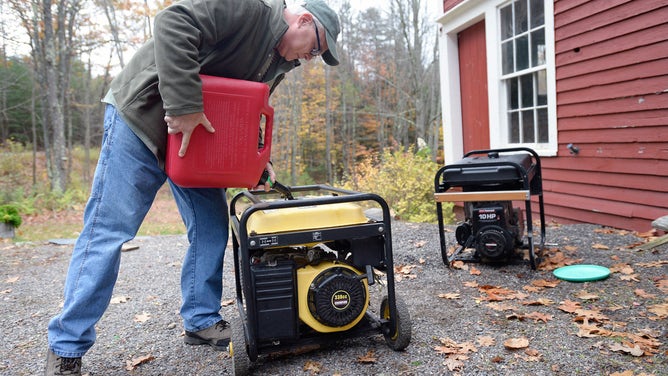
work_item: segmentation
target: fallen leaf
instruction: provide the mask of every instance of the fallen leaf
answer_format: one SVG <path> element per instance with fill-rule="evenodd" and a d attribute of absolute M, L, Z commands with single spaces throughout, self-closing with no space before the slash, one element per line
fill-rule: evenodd
<path fill-rule="evenodd" d="M 367 364 L 371 364 L 376 363 L 378 359 L 373 350 L 370 350 L 364 355 L 357 358 L 358 362 L 360 363 Z"/>
<path fill-rule="evenodd" d="M 468 270 L 469 268 L 469 266 L 467 264 L 460 260 L 455 260 L 457 261 L 452 262 L 451 266 L 455 269 L 464 270 Z"/>
<path fill-rule="evenodd" d="M 401 274 L 407 275 L 412 273 L 413 269 L 417 266 L 413 265 L 400 265 L 395 267 L 395 272 Z"/>
<path fill-rule="evenodd" d="M 438 295 L 439 298 L 442 298 L 451 300 L 460 299 L 460 294 L 458 293 L 443 293 Z"/>
<path fill-rule="evenodd" d="M 458 360 L 449 358 L 444 361 L 443 365 L 445 366 L 452 372 L 460 371 L 464 366 L 464 363 Z"/>
<path fill-rule="evenodd" d="M 538 287 L 546 287 L 553 288 L 559 285 L 560 281 L 537 280 L 536 280 L 531 283 L 531 285 Z"/>
<path fill-rule="evenodd" d="M 642 298 L 651 299 L 656 297 L 656 295 L 645 292 L 643 289 L 638 289 L 634 290 L 634 292 L 636 295 Z"/>
<path fill-rule="evenodd" d="M 603 330 L 597 326 L 589 324 L 588 322 L 584 322 L 583 324 L 578 326 L 578 333 L 576 333 L 577 336 L 583 338 L 592 338 L 601 336 L 606 334 L 607 332 Z"/>
<path fill-rule="evenodd" d="M 480 275 L 481 273 L 482 272 L 478 269 L 474 267 L 472 267 L 471 266 L 469 274 L 470 273 L 472 275 Z"/>
<path fill-rule="evenodd" d="M 605 308 L 606 310 L 614 312 L 617 311 L 621 310 L 626 309 L 625 307 L 618 305 L 613 305 Z"/>
<path fill-rule="evenodd" d="M 664 265 L 668 264 L 668 260 L 657 260 L 659 261 L 655 261 L 644 263 L 639 263 L 635 264 L 638 266 L 645 267 L 661 267 Z"/>
<path fill-rule="evenodd" d="M 658 235 L 658 231 L 656 229 L 652 229 L 646 232 L 638 233 L 636 235 L 641 238 L 647 238 L 654 237 Z"/>
<path fill-rule="evenodd" d="M 565 312 L 570 313 L 575 313 L 577 310 L 582 308 L 582 306 L 579 302 L 575 302 L 571 300 L 566 300 L 560 303 L 562 304 L 559 307 L 559 309 Z"/>
<path fill-rule="evenodd" d="M 630 275 L 624 275 L 620 276 L 620 279 L 624 281 L 629 281 L 640 282 L 640 281 L 637 274 L 632 274 Z"/>
<path fill-rule="evenodd" d="M 609 267 L 610 271 L 613 273 L 632 274 L 634 273 L 634 269 L 629 265 L 628 264 L 620 263 L 621 264 L 616 264 Z"/>
<path fill-rule="evenodd" d="M 128 302 L 131 298 L 126 296 L 116 296 L 111 298 L 110 304 L 119 304 Z"/>
<path fill-rule="evenodd" d="M 549 306 L 555 303 L 551 300 L 546 298 L 539 298 L 539 299 L 531 301 L 527 301 L 522 303 L 523 305 L 532 306 L 538 306 L 540 305 L 545 306 Z"/>
<path fill-rule="evenodd" d="M 512 290 L 496 286 L 486 285 L 479 287 L 479 289 L 482 293 L 486 294 L 486 297 L 482 297 L 481 300 L 494 301 L 498 301 L 514 299 L 523 299 L 526 295 L 520 293 Z"/>
<path fill-rule="evenodd" d="M 528 362 L 537 362 L 541 360 L 542 355 L 539 351 L 535 349 L 528 348 L 524 350 L 524 354 L 527 356 L 522 356 L 518 354 L 516 355 L 518 356 L 524 360 Z"/>
<path fill-rule="evenodd" d="M 151 318 L 151 315 L 149 313 L 143 312 L 144 313 L 135 315 L 134 320 L 134 321 L 139 323 L 143 323 L 147 321 Z"/>
<path fill-rule="evenodd" d="M 17 282 L 20 278 L 20 276 L 15 276 L 14 277 L 10 277 L 4 281 L 6 282 L 4 283 L 13 283 Z"/>
<path fill-rule="evenodd" d="M 132 251 L 138 249 L 139 247 L 138 245 L 124 244 L 123 244 L 121 248 L 121 251 L 124 252 Z"/>
<path fill-rule="evenodd" d="M 575 295 L 575 296 L 580 299 L 583 300 L 598 300 L 599 298 L 599 296 L 595 294 L 588 293 L 587 291 L 583 290 L 582 290 Z"/>
<path fill-rule="evenodd" d="M 509 339 L 504 342 L 504 346 L 508 349 L 520 349 L 525 348 L 529 346 L 529 341 L 528 339 L 524 337 L 519 337 L 521 338 L 513 338 Z"/>
<path fill-rule="evenodd" d="M 489 303 L 486 305 L 494 310 L 499 311 L 513 310 L 517 307 L 509 303 L 499 303 L 491 302 L 493 303 Z"/>
<path fill-rule="evenodd" d="M 434 349 L 437 353 L 442 354 L 454 354 L 458 352 L 458 349 L 453 347 L 443 346 L 435 346 Z"/>
<path fill-rule="evenodd" d="M 514 320 L 523 321 L 525 316 L 519 313 L 513 312 L 505 317 L 508 320 Z"/>
<path fill-rule="evenodd" d="M 528 285 L 523 287 L 523 290 L 534 293 L 542 292 L 543 288 L 541 288 L 533 286 Z"/>
<path fill-rule="evenodd" d="M 395 276 L 396 282 L 401 282 L 404 278 L 407 279 L 414 279 L 418 276 L 411 274 L 412 273 L 414 268 L 416 268 L 416 265 L 406 265 L 400 266 L 402 265 L 398 266 L 395 266 Z"/>
<path fill-rule="evenodd" d="M 309 361 L 306 361 L 303 367 L 303 371 L 308 372 L 313 375 L 313 374 L 317 374 L 321 372 L 322 370 L 322 364 L 318 362 L 307 360 Z"/>
<path fill-rule="evenodd" d="M 483 347 L 487 347 L 492 346 L 495 344 L 495 340 L 493 337 L 489 336 L 480 336 L 476 338 L 476 342 L 477 342 L 479 346 Z"/>
<path fill-rule="evenodd" d="M 130 371 L 134 371 L 139 365 L 149 362 L 155 359 L 155 357 L 149 354 L 141 357 L 135 358 L 126 361 L 126 370 Z"/>
<path fill-rule="evenodd" d="M 634 376 L 634 372 L 630 370 L 625 370 L 627 371 L 619 372 L 615 372 L 610 374 L 610 376 Z"/>
<path fill-rule="evenodd" d="M 548 321 L 553 319 L 553 316 L 548 314 L 544 314 L 539 312 L 532 312 L 525 315 L 526 318 L 534 320 L 536 322 L 541 321 L 547 323 Z"/>
<path fill-rule="evenodd" d="M 573 259 L 566 256 L 563 252 L 557 251 L 558 252 L 543 254 L 542 261 L 538 268 L 538 269 L 543 270 L 553 270 L 560 267 L 574 264 L 582 260 L 577 259 Z"/>
<path fill-rule="evenodd" d="M 528 355 L 534 357 L 538 357 L 541 355 L 539 351 L 535 349 L 530 348 L 526 348 L 524 352 Z"/>
<path fill-rule="evenodd" d="M 658 279 L 655 283 L 655 286 L 660 290 L 665 293 L 668 294 L 668 279 L 664 279 L 666 278 L 659 280 Z"/>
<path fill-rule="evenodd" d="M 477 348 L 472 342 L 468 342 L 468 341 L 459 344 L 461 354 L 462 353 L 466 353 L 477 352 Z"/>
<path fill-rule="evenodd" d="M 617 343 L 613 343 L 610 347 L 611 352 L 612 351 L 619 352 L 623 352 L 634 356 L 639 357 L 644 355 L 644 352 L 638 345 L 628 346 L 624 344 Z"/>
<path fill-rule="evenodd" d="M 221 306 L 224 307 L 230 306 L 231 305 L 235 303 L 235 300 L 233 299 L 228 299 L 230 300 L 225 300 L 221 302 Z"/>
<path fill-rule="evenodd" d="M 576 322 L 580 322 L 585 320 L 589 320 L 599 322 L 604 322 L 609 321 L 609 318 L 603 314 L 597 309 L 585 310 L 587 309 L 579 309 L 574 312 L 577 315 L 575 319 Z"/>
<path fill-rule="evenodd" d="M 465 355 L 470 352 L 477 352 L 477 349 L 473 343 L 469 342 L 457 343 L 449 338 L 440 338 L 439 340 L 442 346 L 436 346 L 435 349 L 438 353 L 447 354 Z"/>
<path fill-rule="evenodd" d="M 662 319 L 668 318 L 668 303 L 662 303 L 664 304 L 659 304 L 650 306 L 648 307 L 648 311 L 654 313 Z"/>
<path fill-rule="evenodd" d="M 593 249 L 604 250 L 608 250 L 611 249 L 607 246 L 602 244 L 597 243 L 592 246 Z"/>

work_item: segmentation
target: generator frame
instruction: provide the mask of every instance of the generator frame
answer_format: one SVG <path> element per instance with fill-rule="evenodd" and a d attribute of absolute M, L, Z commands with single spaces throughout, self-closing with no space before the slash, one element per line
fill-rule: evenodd
<path fill-rule="evenodd" d="M 255 362 L 261 354 L 283 353 L 351 338 L 382 333 L 387 343 L 395 350 L 403 350 L 410 340 L 410 318 L 403 303 L 396 298 L 392 248 L 390 213 L 387 203 L 378 195 L 335 188 L 327 185 L 290 186 L 287 200 L 285 194 L 275 189 L 268 192 L 260 191 L 243 191 L 234 196 L 230 203 L 230 212 L 236 288 L 236 303 L 240 319 L 232 324 L 233 333 L 230 348 L 236 375 L 245 374 L 251 362 Z M 324 333 L 300 329 L 296 338 L 277 340 L 262 339 L 258 337 L 258 328 L 261 324 L 256 316 L 256 292 L 251 286 L 251 252 L 264 249 L 296 246 L 318 242 L 328 242 L 345 239 L 371 239 L 370 244 L 379 244 L 380 249 L 369 251 L 378 255 L 380 268 L 386 275 L 386 295 L 380 314 L 376 317 L 366 310 L 362 319 L 353 327 L 343 331 Z M 248 221 L 257 211 L 278 211 L 311 206 L 319 206 L 325 209 L 327 205 L 346 203 L 360 203 L 365 201 L 374 203 L 382 209 L 382 220 L 332 227 L 315 227 L 265 234 L 248 233 Z M 374 284 L 372 265 L 366 265 L 366 278 L 369 285 Z M 293 198 L 293 194 L 304 197 Z M 315 193 L 315 197 L 305 196 Z M 273 325 L 283 325 L 276 321 Z"/>
<path fill-rule="evenodd" d="M 444 263 L 449 266 L 454 260 L 471 261 L 478 261 L 472 258 L 460 256 L 461 252 L 465 249 L 465 245 L 459 245 L 452 254 L 448 256 L 444 227 L 443 202 L 521 201 L 525 201 L 526 236 L 528 241 L 529 259 L 531 268 L 535 270 L 538 262 L 534 245 L 531 201 L 532 195 L 538 196 L 540 224 L 540 249 L 543 249 L 545 241 L 545 222 L 541 164 L 539 155 L 532 149 L 524 147 L 475 150 L 466 153 L 460 161 L 441 167 L 437 172 L 434 179 L 436 208 L 438 220 L 441 252 Z M 497 158 L 502 154 L 516 154 L 518 153 L 530 154 L 531 162 L 528 167 L 509 159 Z M 471 163 L 473 156 L 488 155 L 488 159 L 482 158 Z M 458 179 L 447 179 L 445 174 L 454 174 Z M 496 158 L 489 158 L 490 155 L 496 155 Z"/>

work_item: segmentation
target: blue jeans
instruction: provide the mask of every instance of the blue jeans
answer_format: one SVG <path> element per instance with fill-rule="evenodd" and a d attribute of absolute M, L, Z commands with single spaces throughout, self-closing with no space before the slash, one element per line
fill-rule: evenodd
<path fill-rule="evenodd" d="M 197 331 L 210 327 L 220 320 L 223 260 L 228 238 L 228 211 L 224 189 L 188 189 L 179 187 L 172 183 L 160 167 L 157 158 L 131 130 L 113 106 L 108 105 L 105 113 L 103 141 L 89 199 L 84 212 L 84 226 L 75 244 L 65 284 L 64 305 L 60 314 L 52 318 L 48 326 L 49 347 L 55 354 L 65 357 L 82 357 L 96 341 L 95 325 L 108 307 L 119 270 L 122 244 L 134 238 L 160 187 L 168 180 L 187 231 L 189 245 L 182 268 L 181 279 L 182 304 L 181 313 L 186 331 Z"/>

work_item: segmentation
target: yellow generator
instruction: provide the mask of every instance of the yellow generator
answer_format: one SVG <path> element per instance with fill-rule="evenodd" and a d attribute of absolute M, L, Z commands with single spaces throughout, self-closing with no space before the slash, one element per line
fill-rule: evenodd
<path fill-rule="evenodd" d="M 232 321 L 232 336 L 230 347 L 235 375 L 246 375 L 259 355 L 287 352 L 356 337 L 382 334 L 390 348 L 399 351 L 405 349 L 411 341 L 411 322 L 407 307 L 395 294 L 389 209 L 385 201 L 378 195 L 339 189 L 324 185 L 288 187 L 275 183 L 271 192 L 245 191 L 237 194 L 230 203 L 231 226 L 233 231 L 234 264 L 239 318 Z M 373 219 L 364 214 L 370 209 L 379 214 Z M 372 297 L 379 303 L 376 311 L 371 307 Z M 372 291 L 383 296 L 371 296 Z"/>

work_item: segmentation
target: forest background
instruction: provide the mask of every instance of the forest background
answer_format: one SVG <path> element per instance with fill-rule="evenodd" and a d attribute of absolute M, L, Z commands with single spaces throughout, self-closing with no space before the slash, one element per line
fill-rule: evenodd
<path fill-rule="evenodd" d="M 348 0 L 329 0 L 329 5 L 339 13 L 342 30 L 338 44 L 341 65 L 330 68 L 318 58 L 289 73 L 269 101 L 275 110 L 271 155 L 279 180 L 290 185 L 321 183 L 377 193 L 384 197 L 400 218 L 416 221 L 434 221 L 433 177 L 442 159 L 442 144 L 436 15 L 434 0 L 389 0 L 369 2 L 365 8 Z M 166 0 L 0 0 L 0 77 L 0 203 L 16 206 L 26 216 L 80 209 L 87 198 L 101 138 L 103 109 L 100 100 L 108 89 L 108 84 L 140 45 L 152 36 L 152 19 L 158 11 L 173 2 Z"/>

